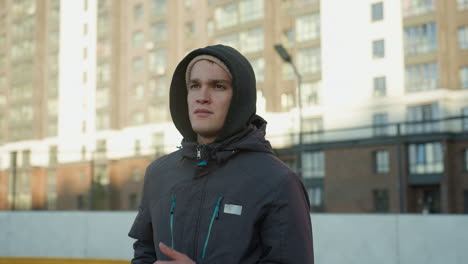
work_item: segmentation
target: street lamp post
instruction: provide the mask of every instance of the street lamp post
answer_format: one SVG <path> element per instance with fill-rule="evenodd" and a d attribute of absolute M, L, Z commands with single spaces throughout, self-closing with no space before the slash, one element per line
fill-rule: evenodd
<path fill-rule="evenodd" d="M 303 139 L 302 130 L 303 124 L 302 115 L 301 88 L 302 78 L 297 68 L 293 62 L 292 63 L 292 58 L 283 46 L 282 44 L 278 44 L 274 46 L 274 47 L 276 51 L 283 60 L 285 62 L 286 62 L 291 65 L 292 68 L 296 76 L 298 84 L 297 87 L 296 97 L 296 101 L 298 109 L 299 117 L 299 140 L 298 144 L 299 154 L 298 164 L 299 172 L 300 176 L 302 176 L 302 147 Z"/>

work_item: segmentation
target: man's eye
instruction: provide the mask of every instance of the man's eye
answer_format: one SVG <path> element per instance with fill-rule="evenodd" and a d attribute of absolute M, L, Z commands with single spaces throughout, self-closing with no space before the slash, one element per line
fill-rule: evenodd
<path fill-rule="evenodd" d="M 199 84 L 192 84 L 191 86 L 190 84 L 190 89 L 199 88 Z"/>
<path fill-rule="evenodd" d="M 225 86 L 220 84 L 218 84 L 214 86 L 216 87 L 214 88 L 219 89 L 225 89 Z"/>

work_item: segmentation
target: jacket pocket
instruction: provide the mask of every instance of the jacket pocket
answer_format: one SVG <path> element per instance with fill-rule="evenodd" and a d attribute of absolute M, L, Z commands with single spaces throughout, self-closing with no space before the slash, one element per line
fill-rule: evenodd
<path fill-rule="evenodd" d="M 201 258 L 204 259 L 206 258 L 206 252 L 211 234 L 211 231 L 214 223 L 219 217 L 219 213 L 221 205 L 223 198 L 223 196 L 219 196 L 215 207 L 213 211 L 209 226 L 207 236 L 206 236 L 204 244 Z"/>

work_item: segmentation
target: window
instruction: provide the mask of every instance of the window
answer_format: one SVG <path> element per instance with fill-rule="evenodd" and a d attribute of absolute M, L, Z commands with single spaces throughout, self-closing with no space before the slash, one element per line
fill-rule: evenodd
<path fill-rule="evenodd" d="M 381 174 L 388 173 L 389 171 L 389 155 L 388 151 L 376 151 L 375 153 L 374 151 L 374 156 L 375 172 Z"/>
<path fill-rule="evenodd" d="M 386 189 L 375 189 L 372 191 L 373 195 L 374 207 L 374 211 L 377 212 L 384 213 L 389 212 L 389 197 L 388 190 Z"/>
<path fill-rule="evenodd" d="M 295 103 L 294 94 L 292 93 L 282 93 L 281 96 L 281 103 L 282 111 L 287 111 L 291 110 L 292 106 L 293 108 Z"/>
<path fill-rule="evenodd" d="M 317 117 L 313 118 L 307 118 L 303 119 L 302 129 L 304 134 L 303 135 L 303 141 L 307 143 L 320 141 L 323 135 L 321 132 L 323 132 L 323 121 L 322 117 Z"/>
<path fill-rule="evenodd" d="M 262 27 L 258 27 L 249 30 L 245 32 L 241 32 L 240 35 L 240 48 L 241 52 L 246 53 L 259 51 L 263 50 L 264 44 L 264 32 Z"/>
<path fill-rule="evenodd" d="M 217 7 L 215 11 L 215 19 L 218 31 L 220 29 L 222 29 L 236 25 L 238 22 L 237 6 L 236 3 L 230 3 L 223 6 Z"/>
<path fill-rule="evenodd" d="M 464 162 L 464 171 L 467 172 L 468 172 L 468 148 L 465 148 L 464 151 L 464 160 L 463 158 Z"/>
<path fill-rule="evenodd" d="M 468 0 L 457 0 L 457 6 L 458 10 L 463 10 L 468 9 Z"/>
<path fill-rule="evenodd" d="M 140 20 L 142 18 L 143 14 L 143 8 L 141 4 L 137 4 L 139 5 L 134 6 L 134 19 L 136 20 Z"/>
<path fill-rule="evenodd" d="M 164 23 L 157 23 L 152 25 L 152 34 L 153 42 L 157 43 L 163 41 L 167 40 L 167 28 L 166 23 L 162 22 Z"/>
<path fill-rule="evenodd" d="M 167 3 L 166 5 L 167 0 L 152 0 L 152 12 L 153 16 L 160 16 L 165 14 L 167 9 Z"/>
<path fill-rule="evenodd" d="M 134 90 L 135 88 L 135 96 L 136 98 L 141 100 L 142 99 L 143 99 L 145 95 L 145 91 L 144 86 L 142 83 L 138 83 L 137 85 L 136 83 Z"/>
<path fill-rule="evenodd" d="M 185 24 L 186 34 L 187 37 L 193 37 L 195 33 L 195 24 L 192 22 L 190 22 Z"/>
<path fill-rule="evenodd" d="M 217 42 L 224 45 L 230 46 L 236 49 L 238 48 L 239 39 L 238 38 L 238 34 L 236 33 L 232 33 L 224 35 L 223 35 L 218 38 Z"/>
<path fill-rule="evenodd" d="M 408 148 L 409 154 L 409 158 L 410 174 L 422 174 L 439 173 L 443 173 L 444 170 L 443 157 L 444 156 L 443 151 L 442 144 L 437 142 L 433 142 L 429 143 L 415 144 L 410 144 Z"/>
<path fill-rule="evenodd" d="M 85 205 L 85 200 L 83 195 L 78 195 L 77 198 L 77 209 L 82 210 L 84 209 Z"/>
<path fill-rule="evenodd" d="M 86 158 L 87 152 L 86 146 L 82 146 L 81 151 L 81 160 L 83 160 L 83 162 Z"/>
<path fill-rule="evenodd" d="M 298 68 L 302 75 L 303 74 L 310 74 L 317 73 L 321 71 L 321 53 L 320 48 L 306 48 L 304 49 L 300 49 L 297 54 Z"/>
<path fill-rule="evenodd" d="M 134 152 L 136 156 L 137 154 L 137 156 L 141 154 L 141 141 L 139 140 L 135 140 L 134 145 Z"/>
<path fill-rule="evenodd" d="M 88 26 L 89 25 L 85 24 L 83 26 L 83 35 L 87 36 L 86 35 L 88 34 Z"/>
<path fill-rule="evenodd" d="M 405 67 L 405 87 L 407 92 L 414 92 L 428 90 L 433 90 L 438 88 L 439 83 L 438 64 L 436 63 L 430 63 L 426 64 L 418 64 Z"/>
<path fill-rule="evenodd" d="M 380 77 L 375 77 L 373 80 L 373 93 L 374 97 L 381 97 L 386 95 L 386 77 L 384 76 Z"/>
<path fill-rule="evenodd" d="M 464 190 L 464 213 L 467 214 L 468 214 L 468 190 Z M 468 5 L 467 3 L 467 7 L 468 9 Z"/>
<path fill-rule="evenodd" d="M 108 113 L 104 111 L 101 111 L 96 114 L 96 129 L 98 130 L 102 130 L 110 128 L 110 117 Z"/>
<path fill-rule="evenodd" d="M 403 15 L 406 17 L 411 16 L 420 15 L 432 12 L 435 10 L 435 1 L 437 0 L 403 0 L 402 3 L 403 11 Z"/>
<path fill-rule="evenodd" d="M 57 158 L 58 153 L 57 146 L 50 146 L 49 149 L 49 165 L 56 165 L 58 160 L 58 156 Z"/>
<path fill-rule="evenodd" d="M 432 23 L 428 24 L 424 24 L 416 26 L 409 27 L 405 27 L 404 32 L 404 41 L 405 55 L 412 55 L 423 54 L 433 52 L 437 50 L 437 34 L 436 23 Z"/>
<path fill-rule="evenodd" d="M 96 91 L 96 101 L 95 103 L 96 109 L 100 109 L 108 107 L 110 103 L 110 99 L 109 92 L 107 89 L 101 89 Z"/>
<path fill-rule="evenodd" d="M 138 111 L 133 113 L 132 122 L 133 120 L 133 125 L 141 125 L 143 124 L 145 120 L 144 117 L 144 113 L 142 111 Z"/>
<path fill-rule="evenodd" d="M 317 187 L 307 188 L 307 190 L 310 204 L 312 208 L 319 208 L 323 207 L 323 191 L 322 187 L 316 186 Z"/>
<path fill-rule="evenodd" d="M 102 130 L 110 128 L 110 119 L 109 114 L 105 111 L 100 111 L 96 113 L 96 129 L 98 130 Z"/>
<path fill-rule="evenodd" d="M 96 143 L 96 158 L 104 158 L 106 156 L 107 148 L 107 144 L 106 140 L 102 139 L 104 140 L 98 140 Z"/>
<path fill-rule="evenodd" d="M 308 107 L 318 105 L 320 101 L 319 94 L 321 82 L 317 81 L 318 82 L 306 82 L 301 85 L 301 101 L 302 107 Z"/>
<path fill-rule="evenodd" d="M 136 193 L 132 193 L 131 195 L 130 193 L 129 200 L 129 206 L 130 208 L 128 209 L 134 210 L 138 209 L 138 204 L 137 195 Z"/>
<path fill-rule="evenodd" d="M 152 141 L 153 147 L 155 150 L 155 154 L 157 155 L 163 153 L 164 147 L 164 133 L 160 132 L 157 132 L 153 134 L 153 139 Z"/>
<path fill-rule="evenodd" d="M 297 41 L 299 42 L 309 40 L 318 39 L 320 36 L 320 14 L 318 13 L 314 13 L 316 14 L 311 14 L 300 16 L 296 18 L 296 27 L 297 35 L 296 33 Z"/>
<path fill-rule="evenodd" d="M 385 55 L 385 43 L 383 39 L 379 40 L 372 41 L 374 42 L 372 44 L 373 48 L 373 58 L 383 58 Z"/>
<path fill-rule="evenodd" d="M 149 70 L 153 73 L 160 75 L 164 74 L 166 70 L 167 58 L 167 53 L 165 49 L 160 49 L 158 50 L 152 51 L 149 56 Z"/>
<path fill-rule="evenodd" d="M 250 61 L 253 68 L 255 75 L 257 83 L 258 82 L 264 81 L 264 75 L 265 65 L 264 58 L 262 57 Z"/>
<path fill-rule="evenodd" d="M 464 117 L 462 121 L 462 130 L 464 131 L 468 131 L 468 107 L 466 107 L 462 109 L 462 114 Z"/>
<path fill-rule="evenodd" d="M 47 209 L 50 210 L 55 210 L 56 208 L 56 202 L 57 198 L 56 185 L 57 180 L 56 177 L 56 171 L 54 170 L 48 170 L 47 179 L 47 192 L 46 196 L 47 202 Z"/>
<path fill-rule="evenodd" d="M 378 3 L 373 3 L 371 6 L 371 17 L 372 21 L 379 21 L 383 20 L 384 16 L 383 9 L 383 2 L 376 2 Z"/>
<path fill-rule="evenodd" d="M 439 131 L 440 126 L 440 122 L 432 122 L 432 120 L 441 118 L 440 117 L 439 105 L 436 103 L 431 104 L 412 106 L 408 106 L 408 119 L 407 119 L 410 124 L 407 124 L 407 133 L 428 133 L 435 132 Z M 415 124 L 411 124 L 412 121 Z"/>
<path fill-rule="evenodd" d="M 461 67 L 459 71 L 460 79 L 461 88 L 466 89 L 468 89 L 468 66 L 463 66 L 465 67 Z"/>
<path fill-rule="evenodd" d="M 141 181 L 142 175 L 140 168 L 133 168 L 131 174 L 132 172 L 131 177 L 134 182 L 138 182 Z"/>
<path fill-rule="evenodd" d="M 384 136 L 388 135 L 388 127 L 387 122 L 388 124 L 388 114 L 386 113 L 377 113 L 373 115 L 373 132 L 374 136 Z"/>
<path fill-rule="evenodd" d="M 136 48 L 141 48 L 143 45 L 144 41 L 144 37 L 143 32 L 139 31 L 133 33 L 133 47 Z"/>
<path fill-rule="evenodd" d="M 325 174 L 325 161 L 324 152 L 320 151 L 315 151 L 313 152 L 303 152 L 301 156 L 302 158 L 302 177 L 305 178 L 324 178 Z"/>
<path fill-rule="evenodd" d="M 105 62 L 103 63 L 99 63 L 97 66 L 97 81 L 98 85 L 101 85 L 109 82 L 111 78 L 110 64 L 109 62 Z"/>
<path fill-rule="evenodd" d="M 460 49 L 468 49 L 468 26 L 463 26 L 458 28 L 458 35 L 459 45 Z"/>
<path fill-rule="evenodd" d="M 242 22 L 246 22 L 262 18 L 263 17 L 264 5 L 264 0 L 241 0 L 239 4 L 240 17 L 240 21 Z"/>
<path fill-rule="evenodd" d="M 134 58 L 133 61 L 133 72 L 137 73 L 138 72 L 142 72 L 144 68 L 143 61 L 143 59 L 139 57 L 138 58 Z"/>
<path fill-rule="evenodd" d="M 207 33 L 209 37 L 210 35 L 210 37 L 214 35 L 214 21 L 211 19 L 209 19 L 207 23 Z"/>
<path fill-rule="evenodd" d="M 99 165 L 95 167 L 95 179 L 96 183 L 103 185 L 108 185 L 110 182 L 109 174 L 107 165 Z"/>
<path fill-rule="evenodd" d="M 30 167 L 31 164 L 30 163 L 31 151 L 29 150 L 24 150 L 22 153 L 22 166 L 27 168 Z"/>

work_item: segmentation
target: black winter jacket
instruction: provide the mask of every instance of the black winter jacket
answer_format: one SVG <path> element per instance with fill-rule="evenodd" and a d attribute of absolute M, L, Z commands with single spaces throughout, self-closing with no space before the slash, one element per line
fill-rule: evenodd
<path fill-rule="evenodd" d="M 170 260 L 158 249 L 158 243 L 162 242 L 185 254 L 199 264 L 259 263 L 310 264 L 314 262 L 312 234 L 307 194 L 299 178 L 282 162 L 273 153 L 269 142 L 264 139 L 266 122 L 257 115 L 248 128 L 222 141 L 206 145 L 199 145 L 193 142 L 183 142 L 183 148 L 155 161 L 147 168 L 145 177 L 143 195 L 138 214 L 128 236 L 137 239 L 134 245 L 135 256 L 131 263 L 152 263 L 157 260 Z"/>

